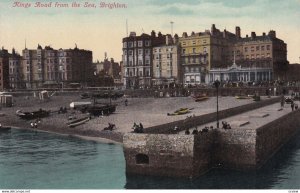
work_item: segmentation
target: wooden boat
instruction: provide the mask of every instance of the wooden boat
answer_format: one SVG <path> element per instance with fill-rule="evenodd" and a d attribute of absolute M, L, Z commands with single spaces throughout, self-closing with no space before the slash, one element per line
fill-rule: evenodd
<path fill-rule="evenodd" d="M 0 123 L 0 132 L 3 132 L 11 130 L 11 127 L 6 126 L 2 126 Z"/>
<path fill-rule="evenodd" d="M 116 105 L 107 104 L 105 105 L 100 105 L 102 106 L 99 105 L 89 106 L 82 109 L 81 110 L 82 113 L 88 112 L 89 113 L 92 115 L 97 116 L 104 115 L 108 115 L 114 112 L 115 112 L 116 108 Z"/>
<path fill-rule="evenodd" d="M 175 113 L 170 113 L 166 114 L 169 116 L 180 115 L 186 114 L 190 112 L 190 109 L 188 108 L 181 108 L 175 111 L 173 112 Z"/>
<path fill-rule="evenodd" d="M 210 98 L 206 96 L 201 96 L 196 98 L 195 97 L 195 102 L 205 101 L 206 100 Z"/>
<path fill-rule="evenodd" d="M 28 120 L 40 118 L 46 117 L 50 115 L 50 111 L 48 111 L 40 109 L 41 110 L 30 112 L 22 112 L 21 110 L 17 110 L 16 113 L 16 115 L 20 117 L 22 119 Z"/>
<path fill-rule="evenodd" d="M 68 126 L 71 127 L 75 127 L 79 125 L 83 124 L 91 119 L 90 118 L 89 116 L 87 117 L 85 117 L 78 119 L 75 120 L 67 123 Z"/>
<path fill-rule="evenodd" d="M 234 97 L 237 99 L 251 99 L 253 97 L 239 95 Z"/>

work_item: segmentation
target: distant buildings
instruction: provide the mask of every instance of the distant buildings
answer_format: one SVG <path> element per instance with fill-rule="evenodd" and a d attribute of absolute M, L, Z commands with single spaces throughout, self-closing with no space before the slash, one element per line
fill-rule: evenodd
<path fill-rule="evenodd" d="M 133 88 L 150 87 L 152 84 L 153 71 L 152 48 L 159 45 L 163 44 L 165 41 L 165 36 L 159 32 L 157 37 L 155 32 L 153 30 L 150 35 L 144 33 L 140 36 L 136 36 L 136 32 L 131 32 L 128 37 L 123 38 L 123 54 L 122 59 L 124 70 L 124 86 L 127 88 Z"/>
<path fill-rule="evenodd" d="M 25 88 L 25 86 L 22 80 L 21 65 L 22 60 L 20 55 L 13 49 L 12 52 L 9 57 L 9 88 L 16 89 L 20 89 Z"/>
<path fill-rule="evenodd" d="M 109 61 L 107 58 L 106 54 L 105 52 L 105 57 L 104 61 L 99 62 L 99 61 L 96 63 L 94 63 L 95 69 L 94 75 L 97 76 L 104 77 L 108 77 L 112 79 L 115 85 L 119 85 L 122 83 L 121 78 L 121 67 L 117 62 L 116 63 L 112 57 Z"/>
<path fill-rule="evenodd" d="M 2 47 L 2 49 L 0 51 L 0 90 L 8 89 L 9 87 L 9 55 L 8 50 L 7 50 Z"/>
<path fill-rule="evenodd" d="M 251 36 L 242 37 L 240 27 L 236 27 L 235 33 L 228 32 L 227 30 L 221 31 L 213 24 L 210 30 L 196 33 L 192 32 L 189 36 L 185 31 L 180 38 L 176 35 L 173 37 L 159 33 L 157 38 L 152 30 L 151 35 L 145 34 L 138 36 L 133 32 L 129 36 L 123 39 L 124 86 L 128 88 L 138 88 L 148 86 L 176 83 L 187 85 L 198 85 L 204 83 L 209 83 L 217 79 L 224 81 L 240 81 L 244 82 L 257 81 L 267 81 L 283 79 L 289 63 L 287 60 L 287 46 L 285 42 L 276 37 L 276 32 L 272 30 L 267 34 L 265 33 L 258 37 L 255 32 L 251 32 Z"/>
<path fill-rule="evenodd" d="M 153 73 L 152 84 L 153 86 L 158 85 L 169 85 L 173 83 L 179 84 L 182 80 L 181 79 L 181 70 L 179 65 L 180 51 L 179 53 L 180 50 L 178 42 L 178 36 L 175 36 L 174 39 L 170 35 L 166 35 L 165 38 L 165 43 L 159 46 L 153 47 L 152 51 L 153 59 Z"/>
<path fill-rule="evenodd" d="M 26 88 L 33 88 L 48 87 L 46 86 L 74 83 L 80 83 L 85 86 L 87 78 L 93 73 L 92 64 L 92 52 L 87 50 L 81 50 L 76 47 L 73 49 L 63 49 L 55 50 L 49 46 L 42 48 L 39 44 L 37 49 L 30 50 L 25 48 L 22 53 L 22 68 L 23 80 L 26 84 Z"/>

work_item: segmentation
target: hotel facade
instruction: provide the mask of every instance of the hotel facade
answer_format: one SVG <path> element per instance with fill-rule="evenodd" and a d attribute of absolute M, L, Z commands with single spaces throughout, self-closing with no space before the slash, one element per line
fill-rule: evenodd
<path fill-rule="evenodd" d="M 189 36 L 185 31 L 180 38 L 176 35 L 168 38 L 173 41 L 173 47 L 166 47 L 165 39 L 166 35 L 160 35 L 160 41 L 156 41 L 156 46 L 152 42 L 153 35 L 142 34 L 141 36 L 132 35 L 123 39 L 124 85 L 128 88 L 132 88 L 137 79 L 146 78 L 147 85 L 149 86 L 175 82 L 184 85 L 197 85 L 205 83 L 210 83 L 218 79 L 222 81 L 239 81 L 243 82 L 279 80 L 283 78 L 290 62 L 287 61 L 287 44 L 276 36 L 275 30 L 270 30 L 268 34 L 264 33 L 258 35 L 254 32 L 249 36 L 242 37 L 241 29 L 237 26 L 234 33 L 225 30 L 221 31 L 213 24 L 210 29 L 203 32 L 192 32 Z M 172 57 L 172 65 L 178 63 L 172 69 L 170 66 L 170 59 L 165 51 L 169 49 L 175 50 L 179 57 Z M 148 46 L 142 44 L 142 42 L 149 41 Z M 138 83 L 145 84 L 145 80 Z M 170 78 L 170 72 L 172 72 L 172 78 Z M 130 46 L 128 42 L 132 42 L 130 47 L 125 46 Z M 177 63 L 173 60 L 177 58 Z"/>

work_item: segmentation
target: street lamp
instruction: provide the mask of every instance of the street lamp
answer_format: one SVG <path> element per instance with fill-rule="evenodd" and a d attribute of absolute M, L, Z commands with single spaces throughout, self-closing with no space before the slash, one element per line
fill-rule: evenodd
<path fill-rule="evenodd" d="M 216 87 L 217 95 L 217 128 L 219 128 L 219 114 L 218 99 L 218 89 L 220 85 L 220 81 L 219 80 L 215 80 L 214 85 Z"/>

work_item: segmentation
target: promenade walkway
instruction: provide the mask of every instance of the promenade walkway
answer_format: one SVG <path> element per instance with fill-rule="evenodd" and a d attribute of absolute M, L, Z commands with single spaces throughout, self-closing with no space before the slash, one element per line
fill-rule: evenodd
<path fill-rule="evenodd" d="M 219 122 L 219 128 L 223 129 L 222 128 L 222 121 L 224 121 L 231 125 L 231 129 L 256 129 L 281 117 L 291 112 L 292 111 L 291 106 L 291 104 L 285 104 L 283 108 L 282 109 L 279 103 L 276 103 L 271 105 L 260 108 L 233 116 L 224 119 L 220 119 Z M 216 128 L 216 121 L 205 124 L 197 126 L 197 128 L 199 131 L 205 127 L 209 127 L 213 126 L 213 128 Z M 180 134 L 184 134 L 186 132 L 181 130 Z M 299 101 L 296 101 L 295 104 L 300 104 Z M 190 133 L 191 131 L 196 128 L 191 128 Z"/>

